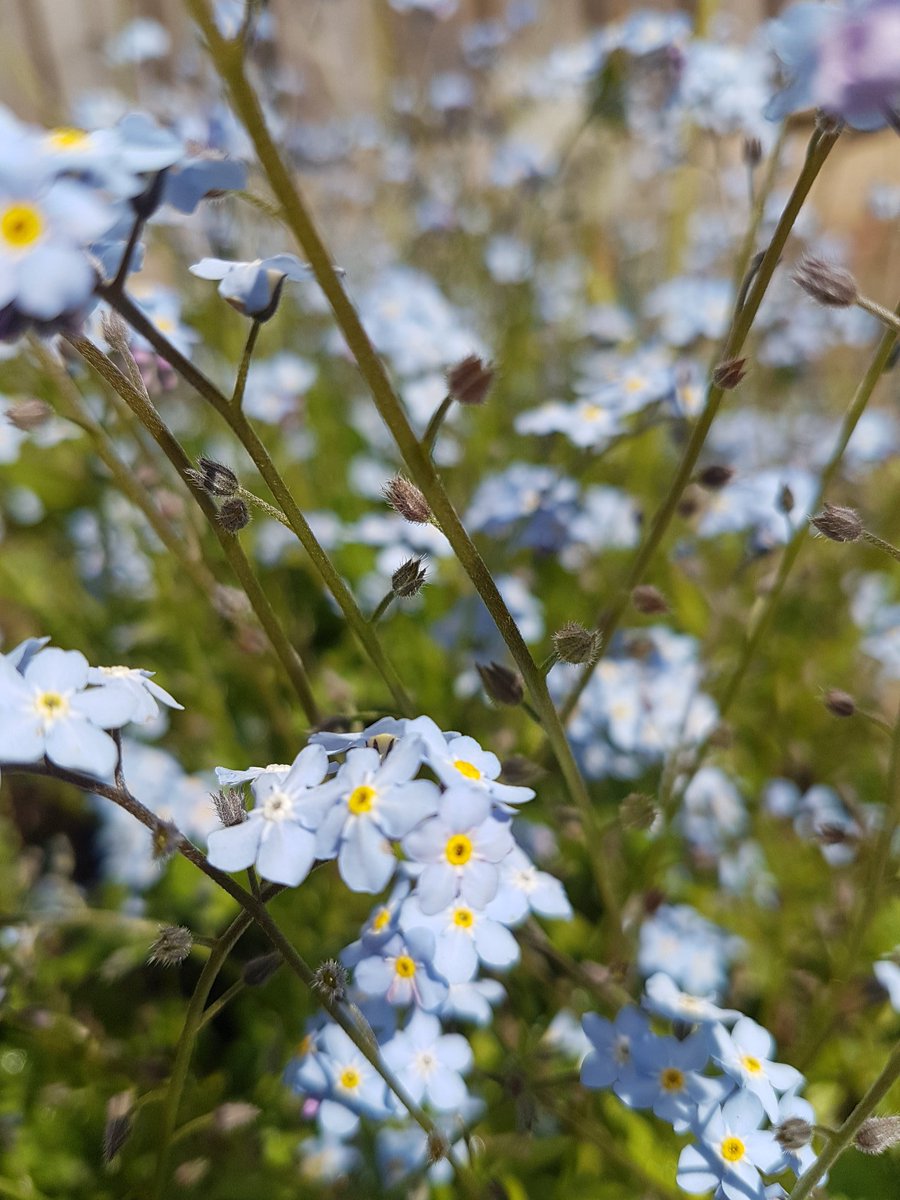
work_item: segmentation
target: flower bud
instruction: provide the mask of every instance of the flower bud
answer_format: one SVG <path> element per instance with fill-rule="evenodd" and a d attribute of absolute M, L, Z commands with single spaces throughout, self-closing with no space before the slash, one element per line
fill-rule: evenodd
<path fill-rule="evenodd" d="M 263 986 L 281 966 L 282 960 L 281 953 L 273 951 L 249 960 L 245 963 L 242 972 L 242 978 L 245 984 L 250 987 L 256 987 Z"/>
<path fill-rule="evenodd" d="M 399 598 L 410 598 L 418 594 L 426 582 L 427 572 L 423 558 L 413 557 L 404 562 L 392 575 L 391 588 L 395 596 Z"/>
<path fill-rule="evenodd" d="M 503 760 L 500 782 L 517 786 L 529 785 L 546 774 L 546 770 L 538 764 L 524 756 L 514 755 Z"/>
<path fill-rule="evenodd" d="M 226 532 L 234 534 L 242 530 L 250 523 L 251 517 L 247 504 L 237 496 L 227 500 L 221 505 L 218 515 L 219 522 Z"/>
<path fill-rule="evenodd" d="M 658 615 L 670 612 L 668 603 L 660 591 L 652 585 L 639 585 L 632 590 L 631 599 L 634 608 L 643 615 Z"/>
<path fill-rule="evenodd" d="M 448 371 L 447 378 L 449 394 L 457 403 L 468 406 L 477 406 L 483 404 L 492 385 L 495 374 L 493 367 L 476 355 L 470 355 Z"/>
<path fill-rule="evenodd" d="M 228 827 L 242 823 L 246 818 L 246 812 L 244 806 L 243 797 L 240 789 L 231 787 L 223 789 L 211 794 L 212 800 L 218 817 L 223 826 Z"/>
<path fill-rule="evenodd" d="M 731 390 L 737 387 L 746 375 L 746 358 L 733 358 L 721 362 L 714 368 L 712 378 L 714 385 L 724 390 Z"/>
<path fill-rule="evenodd" d="M 742 150 L 742 156 L 745 164 L 752 169 L 759 165 L 762 158 L 762 144 L 759 138 L 755 137 L 748 137 L 744 139 Z"/>
<path fill-rule="evenodd" d="M 388 482 L 383 489 L 384 496 L 390 506 L 408 521 L 418 524 L 427 524 L 432 522 L 432 513 L 424 495 L 418 487 L 402 476 L 398 475 Z"/>
<path fill-rule="evenodd" d="M 152 854 L 155 861 L 164 861 L 172 857 L 176 852 L 182 840 L 181 832 L 172 821 L 158 820 L 153 833 Z"/>
<path fill-rule="evenodd" d="M 697 483 L 707 490 L 716 491 L 726 486 L 733 478 L 735 473 L 733 468 L 719 464 L 713 464 L 701 470 L 697 477 Z"/>
<path fill-rule="evenodd" d="M 489 699 L 501 705 L 518 706 L 524 698 L 524 684 L 522 678 L 516 671 L 496 662 L 475 665 Z"/>
<path fill-rule="evenodd" d="M 110 1097 L 106 1107 L 106 1121 L 104 1129 L 102 1150 L 104 1162 L 108 1164 L 115 1158 L 130 1135 L 133 1124 L 131 1114 L 135 1095 L 130 1089 Z"/>
<path fill-rule="evenodd" d="M 159 934 L 151 946 L 147 960 L 149 964 L 159 964 L 165 966 L 177 965 L 184 961 L 190 954 L 193 946 L 193 936 L 190 930 L 183 926 L 160 926 Z"/>
<path fill-rule="evenodd" d="M 812 1126 L 806 1121 L 798 1117 L 789 1117 L 775 1128 L 774 1133 L 776 1140 L 785 1151 L 795 1151 L 810 1143 L 813 1131 Z"/>
<path fill-rule="evenodd" d="M 638 831 L 645 831 L 651 828 L 658 815 L 659 810 L 652 797 L 645 794 L 631 793 L 622 802 L 619 807 L 619 820 L 623 828 Z"/>
<path fill-rule="evenodd" d="M 831 689 L 825 694 L 824 703 L 826 708 L 834 717 L 847 718 L 852 717 L 856 710 L 856 703 L 854 698 L 848 693 L 838 689 Z"/>
<path fill-rule="evenodd" d="M 854 1144 L 856 1148 L 864 1153 L 872 1155 L 880 1154 L 900 1142 L 900 1116 L 889 1116 L 887 1117 L 870 1117 L 863 1122 L 854 1139 Z"/>
<path fill-rule="evenodd" d="M 787 484 L 783 484 L 779 492 L 778 501 L 778 509 L 786 515 L 791 513 L 795 505 L 795 497 L 793 491 Z"/>
<path fill-rule="evenodd" d="M 802 258 L 793 273 L 792 278 L 804 291 L 820 304 L 832 307 L 848 307 L 854 305 L 858 298 L 857 282 L 850 272 L 824 260 L 809 256 Z"/>
<path fill-rule="evenodd" d="M 176 1168 L 173 1174 L 173 1180 L 179 1189 L 188 1189 L 196 1187 L 205 1179 L 209 1172 L 211 1165 L 210 1160 L 203 1156 L 181 1162 Z"/>
<path fill-rule="evenodd" d="M 449 1150 L 449 1142 L 445 1135 L 438 1129 L 432 1129 L 428 1134 L 427 1138 L 426 1153 L 426 1161 L 429 1166 L 435 1165 L 441 1161 L 446 1157 Z"/>
<path fill-rule="evenodd" d="M 830 505 L 826 503 L 822 512 L 810 518 L 810 523 L 819 534 L 836 542 L 855 542 L 862 536 L 863 530 L 862 523 L 856 511 L 848 507 Z"/>
<path fill-rule="evenodd" d="M 590 631 L 577 622 L 569 622 L 554 634 L 552 638 L 555 651 L 561 661 L 572 664 L 593 663 L 599 655 L 601 644 L 601 638 L 598 630 Z"/>
<path fill-rule="evenodd" d="M 245 1126 L 254 1121 L 261 1111 L 257 1106 L 245 1102 L 235 1101 L 221 1104 L 213 1113 L 213 1120 L 216 1131 L 222 1133 L 228 1133 Z"/>
<path fill-rule="evenodd" d="M 5 414 L 7 422 L 23 432 L 29 432 L 42 426 L 51 418 L 53 411 L 49 404 L 37 398 L 26 398 L 14 404 Z"/>
<path fill-rule="evenodd" d="M 341 1001 L 345 998 L 348 979 L 347 969 L 338 961 L 334 959 L 329 959 L 322 963 L 315 972 L 313 986 L 315 991 L 327 1001 L 333 1004 Z"/>
<path fill-rule="evenodd" d="M 231 498 L 236 495 L 239 490 L 239 484 L 238 477 L 232 469 L 202 455 L 198 460 L 198 469 L 185 472 L 191 481 L 212 495 Z"/>

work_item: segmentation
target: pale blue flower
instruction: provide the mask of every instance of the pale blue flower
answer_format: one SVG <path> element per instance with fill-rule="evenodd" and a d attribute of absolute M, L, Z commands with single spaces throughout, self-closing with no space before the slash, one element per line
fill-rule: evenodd
<path fill-rule="evenodd" d="M 586 1013 L 582 1021 L 583 1030 L 590 1042 L 591 1048 L 581 1064 L 581 1081 L 584 1086 L 593 1089 L 603 1089 L 611 1086 L 630 1062 L 634 1047 L 637 1042 L 650 1036 L 650 1025 L 647 1016 L 634 1006 L 625 1006 L 611 1022 L 595 1013 Z"/>
<path fill-rule="evenodd" d="M 696 1032 L 683 1039 L 652 1036 L 636 1039 L 631 1049 L 630 1061 L 620 1070 L 614 1089 L 617 1096 L 628 1106 L 637 1109 L 650 1108 L 657 1116 L 673 1125 L 677 1132 L 685 1132 L 690 1121 L 696 1117 L 698 1104 L 711 1100 L 709 1085 L 714 1081 L 702 1077 L 701 1073 L 709 1060 L 708 1042 L 704 1033 Z M 725 1093 L 734 1089 L 729 1081 L 725 1086 Z M 718 1099 L 723 1099 L 722 1088 L 718 1086 Z"/>
<path fill-rule="evenodd" d="M 461 1034 L 444 1034 L 439 1020 L 433 1015 L 416 1009 L 407 1026 L 385 1045 L 382 1053 L 386 1063 L 402 1080 L 415 1103 L 426 1101 L 440 1112 L 456 1111 L 466 1101 L 468 1094 L 463 1078 L 473 1064 L 472 1049 Z"/>
<path fill-rule="evenodd" d="M 159 715 L 159 704 L 178 710 L 183 710 L 183 706 L 176 701 L 170 694 L 153 680 L 154 672 L 121 666 L 89 668 L 88 683 L 102 685 L 115 681 L 124 686 L 132 696 L 133 708 L 129 721 L 138 724 L 146 724 L 156 719 Z"/>
<path fill-rule="evenodd" d="M 97 687 L 88 686 L 89 664 L 81 653 L 51 647 L 40 651 L 29 660 L 20 673 L 7 659 L 0 657 L 0 762 L 35 762 L 46 756 L 55 765 L 103 778 L 111 777 L 119 754 L 115 743 L 106 730 L 119 728 L 130 721 L 134 705 L 132 694 L 125 685 L 118 683 Z"/>
<path fill-rule="evenodd" d="M 657 972 L 646 981 L 643 1005 L 653 1013 L 687 1024 L 733 1023 L 743 1015 L 739 1011 L 721 1008 L 710 999 L 683 992 L 669 976 L 662 972 Z"/>
<path fill-rule="evenodd" d="M 515 846 L 499 865 L 500 881 L 497 893 L 487 906 L 486 911 L 487 915 L 507 926 L 519 924 L 531 913 L 550 919 L 569 920 L 572 916 L 572 910 L 562 883 L 549 873 L 539 870 L 519 847 Z"/>
<path fill-rule="evenodd" d="M 447 789 L 456 789 L 464 785 L 468 790 L 488 795 L 497 811 L 508 813 L 515 812 L 514 806 L 531 800 L 535 794 L 532 788 L 503 784 L 497 781 L 502 769 L 499 759 L 491 751 L 485 751 L 475 739 L 467 736 L 445 734 L 427 718 L 419 718 L 411 727 L 424 739 L 426 762 Z"/>
<path fill-rule="evenodd" d="M 511 851 L 513 842 L 508 823 L 493 818 L 490 797 L 484 792 L 458 785 L 448 789 L 440 798 L 437 816 L 424 821 L 407 835 L 403 842 L 404 851 L 414 862 L 425 864 L 417 882 L 416 893 L 423 912 L 428 916 L 440 912 L 458 897 L 474 908 L 483 909 L 496 894 L 500 878 L 497 864 Z"/>
<path fill-rule="evenodd" d="M 493 1008 L 500 1004 L 506 996 L 506 991 L 500 982 L 490 978 L 453 982 L 449 984 L 447 997 L 437 1013 L 445 1021 L 453 1020 L 472 1023 L 480 1027 L 487 1027 L 493 1019 Z"/>
<path fill-rule="evenodd" d="M 286 253 L 248 262 L 237 262 L 207 257 L 190 267 L 191 273 L 203 279 L 220 280 L 218 293 L 238 311 L 259 321 L 266 321 L 275 313 L 285 279 L 304 282 L 312 277 L 312 268 L 291 254 Z"/>
<path fill-rule="evenodd" d="M 406 932 L 421 926 L 431 930 L 436 940 L 434 967 L 450 984 L 471 981 L 475 976 L 480 962 L 490 968 L 501 970 L 512 966 L 519 959 L 520 951 L 514 937 L 504 926 L 488 917 L 485 913 L 457 900 L 442 912 L 432 915 L 423 912 L 416 897 L 412 896 L 402 906 L 400 920 L 401 928 Z"/>
<path fill-rule="evenodd" d="M 778 1118 L 778 1094 L 797 1089 L 803 1081 L 802 1074 L 792 1066 L 771 1061 L 775 1045 L 772 1035 L 749 1017 L 740 1017 L 730 1032 L 719 1026 L 714 1026 L 709 1033 L 713 1059 L 741 1088 L 757 1097 L 770 1121 L 775 1122 Z"/>
<path fill-rule="evenodd" d="M 303 801 L 324 778 L 328 768 L 327 754 L 321 746 L 307 746 L 297 757 L 285 775 L 272 771 L 258 775 L 252 786 L 257 803 L 245 821 L 210 832 L 208 839 L 208 857 L 213 866 L 231 872 L 255 865 L 263 879 L 295 887 L 305 878 L 316 858 L 315 822 L 321 811 L 318 805 L 308 809 Z"/>
<path fill-rule="evenodd" d="M 677 1182 L 682 1189 L 692 1195 L 701 1194 L 720 1187 L 724 1200 L 765 1200 L 766 1194 L 760 1172 L 769 1173 L 777 1169 L 782 1158 L 782 1152 L 772 1132 L 758 1130 L 764 1114 L 759 1100 L 748 1092 L 738 1092 L 721 1106 L 715 1105 L 702 1114 L 693 1128 L 699 1142 L 684 1147 L 679 1158 Z"/>
<path fill-rule="evenodd" d="M 354 968 L 354 984 L 368 997 L 384 997 L 390 1005 L 406 1007 L 412 1004 L 427 1012 L 438 1011 L 447 999 L 448 985 L 438 974 L 433 965 L 435 946 L 434 935 L 426 928 L 410 929 L 406 934 L 394 933 L 375 955 L 361 959 Z"/>

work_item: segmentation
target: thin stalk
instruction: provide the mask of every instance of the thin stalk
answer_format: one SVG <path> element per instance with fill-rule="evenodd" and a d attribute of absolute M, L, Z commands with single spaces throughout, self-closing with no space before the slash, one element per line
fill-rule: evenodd
<path fill-rule="evenodd" d="M 290 526 L 310 558 L 314 567 L 340 608 L 348 624 L 384 681 L 400 711 L 407 715 L 412 712 L 413 705 L 396 671 L 388 659 L 376 634 L 369 626 L 345 582 L 318 541 L 263 444 L 242 411 L 234 410 L 228 400 L 204 374 L 166 338 L 127 295 L 116 295 L 101 287 L 97 290 L 135 330 L 142 335 L 179 375 L 201 395 L 227 423 L 242 444 L 284 513 Z"/>
<path fill-rule="evenodd" d="M 874 301 L 862 296 L 857 296 L 856 305 L 874 316 L 883 324 L 900 333 L 900 316 Z"/>
<path fill-rule="evenodd" d="M 182 1030 L 176 1049 L 175 1057 L 163 1107 L 163 1114 L 154 1185 L 152 1193 L 153 1200 L 162 1200 L 168 1183 L 172 1143 L 177 1125 L 178 1114 L 186 1085 L 195 1043 L 203 1023 L 204 1011 L 209 994 L 232 949 L 254 921 L 249 913 L 242 911 L 216 941 L 199 977 L 189 1001 Z"/>
<path fill-rule="evenodd" d="M 453 396 L 448 394 L 435 411 L 430 420 L 422 438 L 422 446 L 429 455 L 433 456 L 435 443 L 441 427 L 453 404 Z"/>
<path fill-rule="evenodd" d="M 370 624 L 376 624 L 386 613 L 396 597 L 394 591 L 389 591 L 381 600 L 372 614 L 369 619 Z"/>
<path fill-rule="evenodd" d="M 233 999 L 248 987 L 242 978 L 236 981 L 219 997 L 204 1009 L 200 1024 L 201 1029 L 213 1020 Z"/>
<path fill-rule="evenodd" d="M 863 1124 L 900 1076 L 900 1042 L 893 1049 L 883 1070 L 848 1117 L 833 1135 L 826 1147 L 806 1172 L 800 1177 L 789 1196 L 789 1200 L 806 1200 L 821 1179 L 851 1145 L 855 1136 Z"/>
<path fill-rule="evenodd" d="M 105 354 L 86 338 L 70 336 L 66 339 L 85 360 L 119 395 L 148 430 L 186 484 L 209 522 L 261 625 L 293 686 L 307 719 L 314 725 L 320 718 L 320 713 L 305 666 L 284 630 L 237 539 L 222 529 L 214 503 L 206 494 L 191 485 L 188 473 L 192 468 L 191 460 L 144 393 L 139 391 Z"/>
<path fill-rule="evenodd" d="M 600 657 L 586 668 L 559 710 L 564 721 L 571 715 L 628 607 L 631 592 L 642 580 L 662 541 L 677 510 L 684 489 L 691 478 L 725 392 L 722 387 L 710 381 L 704 408 L 692 430 L 689 441 L 663 503 L 654 516 L 647 533 L 617 594 L 608 606 L 600 627 L 602 637 Z M 722 362 L 739 357 L 756 315 L 782 254 L 786 242 L 809 191 L 839 136 L 839 130 L 814 134 L 810 142 L 805 162 L 741 308 L 735 312 L 731 329 L 718 361 Z"/>
<path fill-rule="evenodd" d="M 869 531 L 863 530 L 860 535 L 861 540 L 885 553 L 896 561 L 900 561 L 900 549 Z"/>
<path fill-rule="evenodd" d="M 240 411 L 242 407 L 244 394 L 251 360 L 261 328 L 261 321 L 253 319 L 239 366 L 235 382 L 231 403 L 235 410 Z"/>
<path fill-rule="evenodd" d="M 622 936 L 618 902 L 609 885 L 595 830 L 596 821 L 588 793 L 544 679 L 498 589 L 485 562 L 463 526 L 426 449 L 415 434 L 402 405 L 346 291 L 327 250 L 270 133 L 257 96 L 247 80 L 239 47 L 221 37 L 207 0 L 186 0 L 187 6 L 206 39 L 209 53 L 231 96 L 236 111 L 251 138 L 259 160 L 288 225 L 309 262 L 381 416 L 394 439 L 417 486 L 422 490 L 440 527 L 492 617 L 522 675 L 569 790 L 580 811 L 594 875 L 615 937 Z"/>

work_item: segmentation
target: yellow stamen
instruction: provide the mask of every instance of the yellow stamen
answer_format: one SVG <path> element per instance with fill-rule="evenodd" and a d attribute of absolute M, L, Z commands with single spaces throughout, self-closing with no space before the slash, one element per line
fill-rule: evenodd
<path fill-rule="evenodd" d="M 361 1082 L 361 1077 L 359 1073 L 355 1068 L 347 1067 L 341 1073 L 339 1077 L 339 1086 L 343 1089 L 348 1091 L 357 1089 Z"/>
<path fill-rule="evenodd" d="M 668 1092 L 677 1092 L 682 1090 L 684 1085 L 684 1073 L 678 1069 L 670 1067 L 663 1070 L 660 1075 L 660 1082 L 663 1089 Z"/>
<path fill-rule="evenodd" d="M 12 248 L 21 249 L 32 244 L 40 238 L 44 230 L 44 221 L 41 212 L 30 204 L 15 204 L 8 207 L 0 217 L 0 237 Z"/>
<path fill-rule="evenodd" d="M 455 760 L 454 765 L 458 772 L 466 778 L 470 780 L 477 780 L 481 778 L 481 771 L 472 764 L 464 760 Z"/>
<path fill-rule="evenodd" d="M 466 908 L 459 908 L 454 912 L 453 923 L 457 926 L 463 928 L 471 928 L 474 923 L 474 917 L 472 911 Z"/>
<path fill-rule="evenodd" d="M 445 850 L 447 860 L 453 866 L 463 866 L 471 859 L 473 848 L 470 838 L 462 833 L 451 837 L 447 842 Z"/>
<path fill-rule="evenodd" d="M 348 798 L 347 804 L 350 812 L 357 816 L 371 811 L 377 794 L 375 789 L 366 785 L 361 785 L 354 789 Z"/>
<path fill-rule="evenodd" d="M 720 1153 L 722 1158 L 727 1162 L 734 1163 L 741 1161 L 745 1154 L 746 1147 L 742 1140 L 735 1136 L 730 1136 L 723 1140 L 720 1147 Z"/>
<path fill-rule="evenodd" d="M 395 964 L 396 974 L 404 978 L 412 978 L 416 972 L 416 966 L 413 960 L 409 956 L 401 955 L 396 959 Z"/>

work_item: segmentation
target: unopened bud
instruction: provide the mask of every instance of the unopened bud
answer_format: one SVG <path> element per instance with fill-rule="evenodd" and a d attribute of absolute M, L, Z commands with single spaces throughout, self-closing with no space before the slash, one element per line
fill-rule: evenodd
<path fill-rule="evenodd" d="M 427 524 L 432 522 L 432 513 L 425 496 L 417 486 L 402 476 L 396 476 L 385 485 L 383 492 L 388 504 L 405 519 L 415 524 Z"/>
<path fill-rule="evenodd" d="M 443 1160 L 447 1155 L 449 1148 L 449 1142 L 445 1135 L 438 1129 L 433 1129 L 428 1132 L 426 1147 L 426 1161 L 429 1166 L 433 1166 Z"/>
<path fill-rule="evenodd" d="M 822 512 L 810 518 L 810 523 L 819 534 L 836 542 L 855 542 L 862 536 L 863 526 L 858 514 L 852 508 L 832 505 L 826 503 Z"/>
<path fill-rule="evenodd" d="M 101 317 L 101 332 L 104 339 L 111 348 L 120 353 L 128 351 L 128 327 L 122 317 L 113 310 L 105 310 Z"/>
<path fill-rule="evenodd" d="M 792 278 L 809 295 L 820 304 L 832 307 L 848 307 L 854 305 L 858 298 L 858 290 L 856 280 L 850 272 L 824 260 L 808 256 L 803 258 L 794 270 Z"/>
<path fill-rule="evenodd" d="M 345 998 L 348 979 L 347 969 L 338 961 L 333 958 L 322 963 L 315 972 L 313 986 L 315 991 L 327 1001 L 333 1004 L 341 1001 Z"/>
<path fill-rule="evenodd" d="M 743 143 L 742 151 L 743 159 L 746 165 L 752 168 L 757 167 L 762 158 L 762 144 L 759 138 L 755 137 L 746 137 Z"/>
<path fill-rule="evenodd" d="M 413 557 L 407 560 L 393 573 L 391 581 L 391 588 L 395 596 L 399 598 L 410 598 L 418 594 L 426 582 L 427 571 L 422 558 Z"/>
<path fill-rule="evenodd" d="M 463 405 L 476 406 L 483 404 L 492 385 L 495 374 L 493 367 L 476 355 L 470 355 L 448 371 L 447 380 L 449 393 L 455 401 Z"/>
<path fill-rule="evenodd" d="M 211 1166 L 210 1159 L 203 1157 L 199 1157 L 179 1163 L 173 1174 L 173 1178 L 177 1187 L 181 1189 L 194 1188 L 204 1180 L 208 1174 Z"/>
<path fill-rule="evenodd" d="M 106 1121 L 104 1129 L 102 1150 L 104 1162 L 108 1164 L 116 1157 L 132 1131 L 131 1111 L 133 1106 L 134 1094 L 130 1089 L 110 1097 L 106 1107 Z"/>
<path fill-rule="evenodd" d="M 477 664 L 477 670 L 486 692 L 490 699 L 501 705 L 518 706 L 524 698 L 524 686 L 522 677 L 515 671 L 495 661 L 488 664 Z"/>
<path fill-rule="evenodd" d="M 789 1117 L 774 1129 L 774 1133 L 776 1140 L 785 1151 L 795 1151 L 810 1143 L 813 1131 L 812 1126 L 806 1121 L 798 1117 Z"/>
<path fill-rule="evenodd" d="M 650 829 L 658 816 L 658 809 L 653 799 L 649 795 L 638 793 L 631 793 L 621 803 L 619 809 L 619 820 L 623 828 L 638 831 L 645 831 Z"/>
<path fill-rule="evenodd" d="M 193 946 L 193 935 L 187 927 L 170 925 L 161 927 L 158 936 L 151 945 L 147 960 L 149 964 L 159 964 L 165 966 L 177 965 L 184 961 L 190 954 Z"/>
<path fill-rule="evenodd" d="M 504 783 L 516 786 L 528 785 L 545 775 L 546 771 L 543 767 L 524 756 L 515 755 L 503 760 L 500 781 Z"/>
<path fill-rule="evenodd" d="M 714 369 L 712 377 L 714 385 L 724 390 L 731 390 L 737 387 L 746 375 L 746 358 L 734 358 L 720 362 Z"/>
<path fill-rule="evenodd" d="M 42 426 L 51 418 L 53 410 L 50 405 L 37 398 L 27 398 L 16 403 L 7 410 L 5 414 L 7 421 L 16 428 L 24 432 L 29 432 Z"/>
<path fill-rule="evenodd" d="M 715 491 L 725 487 L 733 478 L 735 473 L 733 468 L 718 464 L 713 464 L 703 469 L 697 476 L 697 481 L 704 489 Z"/>
<path fill-rule="evenodd" d="M 577 622 L 569 622 L 554 634 L 552 638 L 555 651 L 561 661 L 572 664 L 593 663 L 599 655 L 601 644 L 600 632 L 589 630 Z"/>
<path fill-rule="evenodd" d="M 210 794 L 218 817 L 223 826 L 230 827 L 241 823 L 247 818 L 242 794 L 239 788 L 226 788 Z"/>
<path fill-rule="evenodd" d="M 870 1117 L 865 1120 L 856 1134 L 854 1141 L 855 1147 L 864 1153 L 872 1155 L 880 1154 L 900 1142 L 900 1116 L 890 1116 L 888 1117 Z"/>
<path fill-rule="evenodd" d="M 282 958 L 279 952 L 274 951 L 249 960 L 244 966 L 242 972 L 242 977 L 245 984 L 250 987 L 256 987 L 263 986 L 281 966 Z"/>
<path fill-rule="evenodd" d="M 169 821 L 159 820 L 153 832 L 152 851 L 153 858 L 158 861 L 165 861 L 176 853 L 182 839 L 182 835 L 175 824 Z"/>
<path fill-rule="evenodd" d="M 639 585 L 632 590 L 631 599 L 634 608 L 643 615 L 655 615 L 664 614 L 670 612 L 668 603 L 660 591 L 652 585 Z"/>
<path fill-rule="evenodd" d="M 198 459 L 197 469 L 188 470 L 186 474 L 192 482 L 213 495 L 230 498 L 236 495 L 239 489 L 239 481 L 235 472 L 227 466 L 203 456 Z"/>
<path fill-rule="evenodd" d="M 221 1133 L 228 1133 L 245 1126 L 254 1121 L 261 1111 L 257 1106 L 244 1102 L 237 1101 L 221 1104 L 213 1113 L 214 1128 Z"/>
<path fill-rule="evenodd" d="M 783 484 L 780 490 L 778 498 L 778 508 L 787 515 L 792 511 L 795 505 L 795 499 L 793 491 L 787 484 Z"/>
<path fill-rule="evenodd" d="M 221 525 L 228 533 L 234 534 L 244 529 L 250 522 L 251 516 L 247 505 L 242 499 L 235 497 L 225 501 L 219 508 L 218 518 Z"/>
<path fill-rule="evenodd" d="M 844 718 L 852 717 L 856 711 L 856 703 L 854 697 L 846 692 L 836 689 L 831 689 L 825 694 L 824 701 L 826 709 L 834 716 Z"/>

